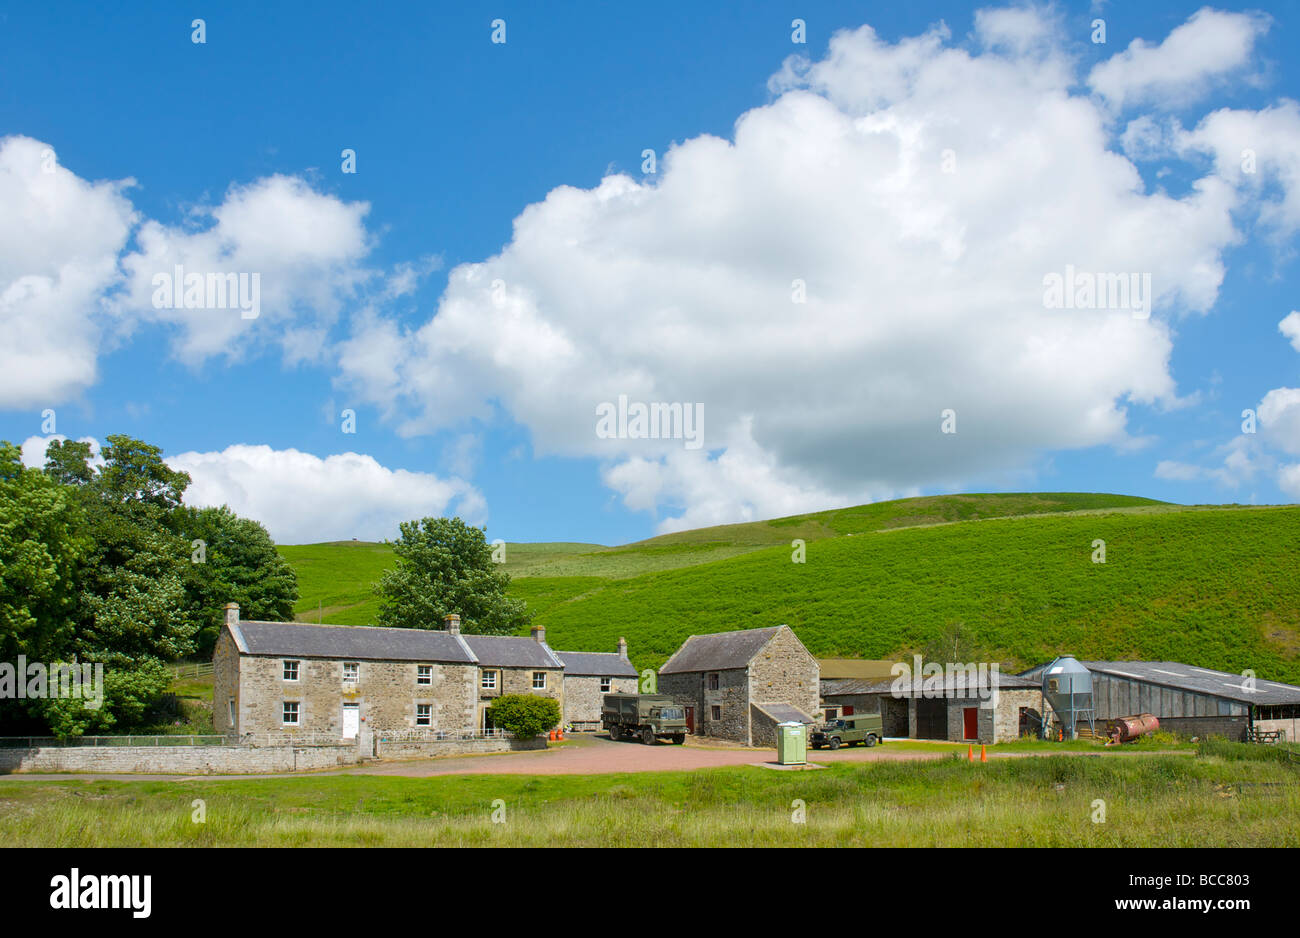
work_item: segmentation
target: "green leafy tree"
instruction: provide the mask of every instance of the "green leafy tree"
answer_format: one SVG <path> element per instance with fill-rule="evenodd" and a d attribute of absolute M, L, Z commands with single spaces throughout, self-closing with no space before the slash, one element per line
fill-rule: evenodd
<path fill-rule="evenodd" d="M 226 506 L 197 509 L 186 507 L 181 510 L 180 529 L 190 549 L 190 564 L 186 567 L 185 586 L 191 615 L 199 624 L 196 653 L 201 657 L 210 657 L 224 619 L 223 610 L 226 602 L 238 602 L 243 619 L 290 620 L 298 597 L 297 577 L 292 567 L 279 553 L 265 527 L 254 520 L 239 517 Z"/>
<path fill-rule="evenodd" d="M 494 726 L 507 730 L 522 739 L 531 738 L 558 725 L 561 715 L 559 703 L 553 698 L 527 694 L 516 695 L 503 695 L 496 700 L 489 710 L 489 717 Z"/>
<path fill-rule="evenodd" d="M 505 597 L 510 577 L 494 565 L 484 530 L 465 524 L 460 518 L 427 518 L 400 524 L 400 537 L 392 543 L 397 565 L 385 573 L 375 588 L 382 603 L 378 617 L 381 626 L 433 629 L 440 628 L 443 615 L 459 613 L 464 631 L 479 634 L 512 634 L 527 626 L 531 619 L 523 602 Z"/>
<path fill-rule="evenodd" d="M 38 702 L 38 711 L 51 732 L 63 739 L 98 734 L 139 724 L 155 701 L 165 693 L 172 679 L 164 665 L 155 659 L 146 659 L 129 669 L 116 668 L 104 669 L 103 698 L 98 708 L 87 707 L 85 699 L 69 698 L 52 698 Z"/>
<path fill-rule="evenodd" d="M 79 505 L 73 494 L 40 471 L 22 465 L 20 448 L 6 441 L 0 443 L 0 660 L 13 662 L 20 653 L 34 660 L 49 660 L 61 654 L 71 639 L 77 608 L 76 572 L 90 545 L 79 532 L 83 521 Z"/>

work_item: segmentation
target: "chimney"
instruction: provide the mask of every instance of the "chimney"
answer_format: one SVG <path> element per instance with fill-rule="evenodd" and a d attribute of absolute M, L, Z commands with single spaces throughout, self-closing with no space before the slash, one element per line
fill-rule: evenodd
<path fill-rule="evenodd" d="M 546 641 L 545 626 L 535 625 L 531 629 L 531 637 L 539 643 L 544 644 Z"/>
<path fill-rule="evenodd" d="M 460 635 L 460 615 L 451 612 L 443 617 L 444 628 L 449 634 Z"/>
<path fill-rule="evenodd" d="M 618 654 L 621 659 L 626 660 L 628 659 L 628 646 L 625 637 L 620 637 L 618 644 Z"/>
<path fill-rule="evenodd" d="M 231 602 L 225 605 L 225 624 L 228 626 L 237 626 L 240 621 L 240 608 L 237 603 Z"/>

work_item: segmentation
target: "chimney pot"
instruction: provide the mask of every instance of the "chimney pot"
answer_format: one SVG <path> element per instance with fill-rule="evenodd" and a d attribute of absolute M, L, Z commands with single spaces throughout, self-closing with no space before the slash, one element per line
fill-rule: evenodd
<path fill-rule="evenodd" d="M 460 634 L 460 615 L 453 613 L 443 616 L 444 627 L 446 631 L 452 634 Z"/>
<path fill-rule="evenodd" d="M 240 608 L 237 603 L 232 602 L 225 604 L 225 623 L 229 626 L 234 626 L 239 624 L 240 620 Z"/>

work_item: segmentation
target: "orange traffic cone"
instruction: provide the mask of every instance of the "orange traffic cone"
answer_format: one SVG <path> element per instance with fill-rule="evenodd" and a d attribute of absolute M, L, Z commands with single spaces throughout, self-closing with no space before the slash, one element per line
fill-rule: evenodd
<path fill-rule="evenodd" d="M 982 745 L 981 750 L 980 763 L 987 763 L 987 759 L 986 750 L 984 745 Z"/>
<path fill-rule="evenodd" d="M 973 746 L 968 745 L 968 761 L 974 762 L 973 750 Z"/>
<path fill-rule="evenodd" d="M 553 729 L 549 731 L 548 738 L 551 742 L 556 740 L 556 731 Z"/>
<path fill-rule="evenodd" d="M 564 740 L 564 733 L 562 728 L 556 729 L 556 739 L 560 741 Z"/>

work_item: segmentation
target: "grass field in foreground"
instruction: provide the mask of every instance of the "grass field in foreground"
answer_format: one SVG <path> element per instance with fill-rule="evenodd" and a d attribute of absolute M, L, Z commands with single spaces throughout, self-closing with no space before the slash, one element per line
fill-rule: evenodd
<path fill-rule="evenodd" d="M 413 779 L 372 776 L 323 776 L 253 780 L 158 782 L 7 780 L 0 784 L 0 842 L 8 846 L 621 846 L 1300 846 L 1300 774 L 1289 764 L 1259 760 L 1247 747 L 1224 744 L 1212 754 L 1061 756 L 996 760 L 983 765 L 955 758 L 932 762 L 836 764 L 824 770 L 788 773 L 746 766 L 689 772 L 593 776 L 467 776 Z M 205 801 L 206 822 L 193 823 L 194 799 Z M 504 823 L 493 823 L 494 801 L 504 802 Z M 1097 824 L 1097 798 L 1105 802 L 1105 821 Z M 804 805 L 805 823 L 793 822 L 799 801 Z"/>

